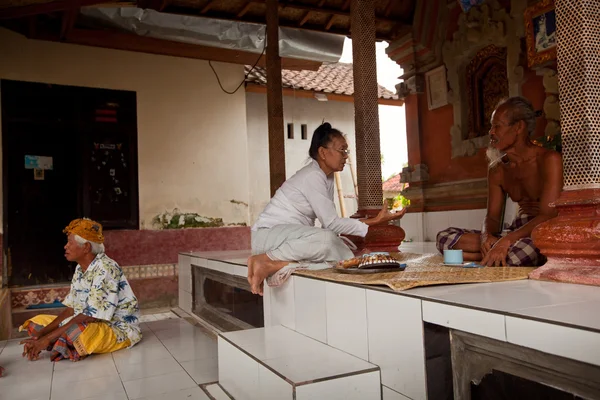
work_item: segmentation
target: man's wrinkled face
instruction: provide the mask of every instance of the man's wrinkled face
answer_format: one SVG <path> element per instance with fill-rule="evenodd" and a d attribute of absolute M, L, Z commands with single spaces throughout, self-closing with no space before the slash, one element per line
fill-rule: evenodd
<path fill-rule="evenodd" d="M 508 111 L 505 109 L 499 108 L 492 113 L 491 124 L 491 128 L 489 132 L 490 140 L 490 147 L 502 152 L 513 146 L 517 138 L 517 124 L 511 122 L 509 118 Z"/>
<path fill-rule="evenodd" d="M 65 258 L 69 261 L 73 262 L 78 260 L 86 254 L 87 250 L 87 245 L 81 245 L 74 239 L 74 235 L 69 234 L 67 243 L 64 247 L 65 251 Z"/>

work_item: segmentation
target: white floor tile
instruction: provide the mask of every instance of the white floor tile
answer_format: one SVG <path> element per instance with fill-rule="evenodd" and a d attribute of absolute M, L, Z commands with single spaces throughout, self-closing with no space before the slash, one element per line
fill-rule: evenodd
<path fill-rule="evenodd" d="M 296 387 L 296 399 L 299 400 L 352 400 L 381 399 L 381 388 L 379 372 L 370 373 L 355 375 L 339 379 L 329 380 Z"/>
<path fill-rule="evenodd" d="M 272 289 L 268 285 L 264 285 L 263 298 L 263 305 L 264 323 L 264 327 L 269 327 L 273 326 L 272 318 L 271 299 L 271 293 Z"/>
<path fill-rule="evenodd" d="M 113 393 L 120 394 L 123 390 L 123 386 L 117 375 L 112 377 L 103 377 L 81 381 L 71 383 L 68 385 L 53 385 L 52 387 L 51 400 L 79 400 L 95 396 L 99 394 L 108 395 Z"/>
<path fill-rule="evenodd" d="M 165 358 L 157 362 L 133 364 L 120 364 L 118 368 L 120 379 L 124 382 L 138 379 L 151 377 L 170 373 L 183 371 L 181 366 L 174 358 Z"/>
<path fill-rule="evenodd" d="M 148 397 L 141 398 L 138 400 L 211 400 L 204 392 L 201 388 L 195 387 L 166 393 Z"/>
<path fill-rule="evenodd" d="M 194 380 L 198 384 L 204 384 L 218 381 L 218 358 L 217 357 L 213 358 L 203 359 L 182 362 L 181 365 L 186 371 Z"/>
<path fill-rule="evenodd" d="M 215 400 L 231 400 L 230 398 L 223 390 L 218 384 L 213 384 L 211 385 L 207 385 L 206 388 L 207 390 Z"/>
<path fill-rule="evenodd" d="M 501 283 L 478 284 L 471 285 L 467 288 L 452 293 L 436 296 L 438 299 L 452 303 L 500 311 L 512 312 L 521 309 L 533 307 L 571 303 L 585 300 L 577 296 L 567 296 L 563 294 L 558 295 L 547 293 L 541 293 L 534 291 L 526 291 L 511 289 L 510 282 L 499 282 Z"/>
<path fill-rule="evenodd" d="M 278 287 L 270 288 L 271 325 L 282 325 L 295 330 L 295 300 L 294 285 L 295 277 L 291 276 L 288 280 Z"/>
<path fill-rule="evenodd" d="M 511 317 L 506 317 L 506 323 L 507 341 L 522 346 L 538 350 L 543 352 L 568 358 L 595 365 L 600 366 L 600 333 L 576 329 L 530 320 Z"/>
<path fill-rule="evenodd" d="M 188 336 L 192 336 L 200 334 L 202 332 L 198 328 L 188 323 L 187 325 L 174 326 L 174 327 L 153 332 L 156 336 L 156 337 L 163 341 L 173 338 L 179 338 Z"/>
<path fill-rule="evenodd" d="M 553 321 L 585 327 L 589 327 L 600 330 L 600 301 L 587 301 L 582 302 L 531 308 L 521 309 L 516 312 L 518 314 Z"/>
<path fill-rule="evenodd" d="M 411 399 L 399 393 L 394 391 L 383 385 L 382 386 L 382 400 L 411 400 Z"/>
<path fill-rule="evenodd" d="M 381 376 L 383 384 L 416 400 L 427 398 L 427 393 L 425 371 L 425 357 L 423 345 L 423 327 L 421 309 L 421 300 L 393 294 L 367 290 L 367 299 L 368 332 L 369 346 L 369 361 L 381 367 Z"/>
<path fill-rule="evenodd" d="M 157 319 L 155 315 L 144 315 L 140 316 L 140 322 L 145 323 L 145 322 L 156 321 Z"/>
<path fill-rule="evenodd" d="M 263 366 L 259 364 L 259 393 L 258 398 L 262 400 L 293 400 L 293 386 Z"/>
<path fill-rule="evenodd" d="M 169 319 L 163 320 L 151 321 L 145 324 L 155 333 L 158 333 L 159 331 L 166 330 L 174 329 L 178 327 L 194 326 L 184 319 Z"/>
<path fill-rule="evenodd" d="M 87 398 L 81 400 L 128 400 L 126 393 L 122 387 L 120 391 L 112 393 L 104 394 L 88 398 Z"/>
<path fill-rule="evenodd" d="M 4 341 L 0 341 L 0 353 L 1 353 L 3 349 L 7 342 L 5 339 Z"/>
<path fill-rule="evenodd" d="M 54 366 L 50 359 L 50 353 L 46 352 L 43 352 L 40 359 L 34 361 L 30 361 L 19 354 L 8 355 L 0 354 L 0 364 L 5 370 L 5 375 L 18 375 L 23 373 L 30 374 L 41 374 L 39 375 L 51 374 Z M 67 359 L 65 362 L 69 362 Z"/>
<path fill-rule="evenodd" d="M 345 375 L 371 369 L 378 367 L 359 358 L 336 349 L 323 347 L 319 350 L 307 351 L 299 354 L 264 360 L 263 363 L 296 384 L 302 384 L 316 380 Z"/>
<path fill-rule="evenodd" d="M 296 331 L 324 343 L 327 343 L 327 331 L 326 298 L 326 282 L 317 280 L 300 277 L 295 277 L 294 280 L 295 301 Z"/>
<path fill-rule="evenodd" d="M 366 311 L 366 296 L 365 289 L 349 286 L 331 283 L 326 283 L 327 339 L 329 345 L 354 355 L 364 360 L 368 360 L 367 324 Z"/>
<path fill-rule="evenodd" d="M 170 353 L 177 361 L 182 362 L 197 360 L 208 359 L 217 357 L 217 341 L 208 337 L 201 333 L 202 336 L 198 337 L 193 337 L 173 338 L 163 341 L 163 343 L 167 348 Z"/>
<path fill-rule="evenodd" d="M 172 373 L 129 381 L 123 383 L 128 396 L 130 400 L 153 396 L 185 389 L 197 387 L 197 385 L 189 376 L 185 371 L 181 371 Z"/>
<path fill-rule="evenodd" d="M 223 336 L 243 349 L 257 359 L 262 360 L 294 355 L 302 354 L 323 348 L 323 344 L 280 325 L 275 327 L 254 329 L 234 332 L 224 333 Z"/>
<path fill-rule="evenodd" d="M 0 378 L 0 400 L 28 400 L 38 398 L 43 398 L 47 399 L 50 397 L 52 377 L 52 371 L 41 373 L 37 370 L 34 374 L 30 375 L 25 371 L 17 372 L 10 369 L 10 366 L 2 365 L 6 370 L 6 375 Z"/>
<path fill-rule="evenodd" d="M 450 328 L 480 335 L 503 341 L 506 341 L 505 324 L 504 315 L 488 312 L 454 306 L 422 300 L 423 320 L 424 321 Z"/>
<path fill-rule="evenodd" d="M 148 363 L 149 364 L 158 360 L 172 357 L 168 350 L 159 342 L 155 342 L 151 343 L 137 345 L 130 349 L 124 349 L 117 352 L 113 353 L 114 361 L 118 368 L 123 365 L 130 364 Z"/>
<path fill-rule="evenodd" d="M 53 376 L 53 386 L 57 385 L 61 386 L 70 384 L 74 382 L 83 381 L 103 377 L 119 377 L 114 363 L 104 362 L 96 362 L 84 359 L 84 360 L 77 362 L 78 365 L 74 368 L 67 368 L 55 370 Z M 67 360 L 63 360 L 60 362 L 68 362 Z"/>
<path fill-rule="evenodd" d="M 117 353 L 110 354 L 105 354 L 91 355 L 82 360 L 77 362 L 73 362 L 69 360 L 62 360 L 54 363 L 54 372 L 65 370 L 73 370 L 86 367 L 86 366 L 94 364 L 95 368 L 99 368 L 104 367 L 109 368 L 114 366 L 113 355 Z M 125 349 L 121 351 L 126 351 Z"/>
<path fill-rule="evenodd" d="M 219 338 L 218 344 L 219 354 L 218 360 L 219 376 L 219 382 L 228 393 L 233 397 L 237 399 L 242 399 L 257 400 L 258 390 L 258 363 L 246 355 L 222 338 Z"/>
<path fill-rule="evenodd" d="M 192 294 L 184 291 L 179 291 L 179 307 L 186 312 L 192 314 L 192 313 L 193 305 L 192 307 L 193 301 Z"/>

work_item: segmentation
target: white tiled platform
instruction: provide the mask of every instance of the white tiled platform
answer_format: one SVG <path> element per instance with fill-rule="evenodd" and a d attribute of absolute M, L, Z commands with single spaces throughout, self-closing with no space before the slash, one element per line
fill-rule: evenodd
<path fill-rule="evenodd" d="M 510 282 L 433 286 L 395 292 L 385 287 L 342 284 L 297 276 L 293 276 L 279 288 L 265 287 L 264 306 L 265 326 L 283 326 L 380 367 L 383 399 L 427 399 L 425 360 L 423 342 L 423 321 L 500 340 L 593 365 L 600 366 L 600 352 L 585 349 L 600 349 L 600 289 L 596 287 L 526 280 Z M 245 264 L 249 251 L 219 253 L 195 253 L 182 256 L 191 274 L 191 264 L 230 272 L 235 275 L 245 276 Z M 433 253 L 437 251 L 433 242 L 410 242 L 401 244 L 401 251 L 417 253 Z"/>
<path fill-rule="evenodd" d="M 64 360 L 52 364 L 46 351 L 40 360 L 32 362 L 21 357 L 22 347 L 17 340 L 0 343 L 0 366 L 5 367 L 5 376 L 0 378 L 0 400 L 131 400 L 135 399 L 154 400 L 208 400 L 209 398 L 199 385 L 218 381 L 217 360 L 217 341 L 203 330 L 171 313 L 142 316 L 143 341 L 131 348 L 104 355 L 93 355 L 77 363 Z"/>
<path fill-rule="evenodd" d="M 361 359 L 329 346 L 282 326 L 271 327 L 226 333 L 219 335 L 219 383 L 236 399 L 278 400 L 291 399 L 301 400 L 308 399 L 381 399 L 380 368 Z"/>

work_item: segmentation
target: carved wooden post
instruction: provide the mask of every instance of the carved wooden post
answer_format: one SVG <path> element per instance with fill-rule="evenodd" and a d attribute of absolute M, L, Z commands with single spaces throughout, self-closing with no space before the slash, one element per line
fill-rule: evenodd
<path fill-rule="evenodd" d="M 375 44 L 376 32 L 374 0 L 351 0 L 351 22 L 353 57 L 354 96 L 358 189 L 359 194 L 357 217 L 373 216 L 377 214 L 383 205 L 379 121 L 378 106 L 378 90 L 376 64 L 376 48 Z M 405 235 L 401 228 L 391 225 L 384 225 L 377 227 L 371 227 L 367 236 L 364 241 L 353 239 L 359 247 L 367 247 L 372 250 L 382 250 L 397 251 L 399 246 Z"/>
<path fill-rule="evenodd" d="M 285 153 L 282 87 L 281 59 L 279 55 L 279 47 L 278 32 L 279 28 L 278 13 L 278 0 L 267 0 L 266 22 L 267 40 L 266 58 L 267 86 L 268 125 L 269 137 L 269 160 L 271 197 L 275 194 L 276 190 L 282 185 L 286 178 L 285 165 Z"/>

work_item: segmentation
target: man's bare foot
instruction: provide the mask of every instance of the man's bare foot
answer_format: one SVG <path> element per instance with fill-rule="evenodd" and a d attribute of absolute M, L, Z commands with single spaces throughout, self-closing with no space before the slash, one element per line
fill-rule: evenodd
<path fill-rule="evenodd" d="M 289 261 L 277 261 L 272 260 L 265 254 L 251 256 L 248 260 L 248 279 L 251 286 L 251 290 L 253 294 L 258 294 L 263 295 L 263 283 L 266 278 L 278 271 L 286 265 L 289 264 Z"/>

